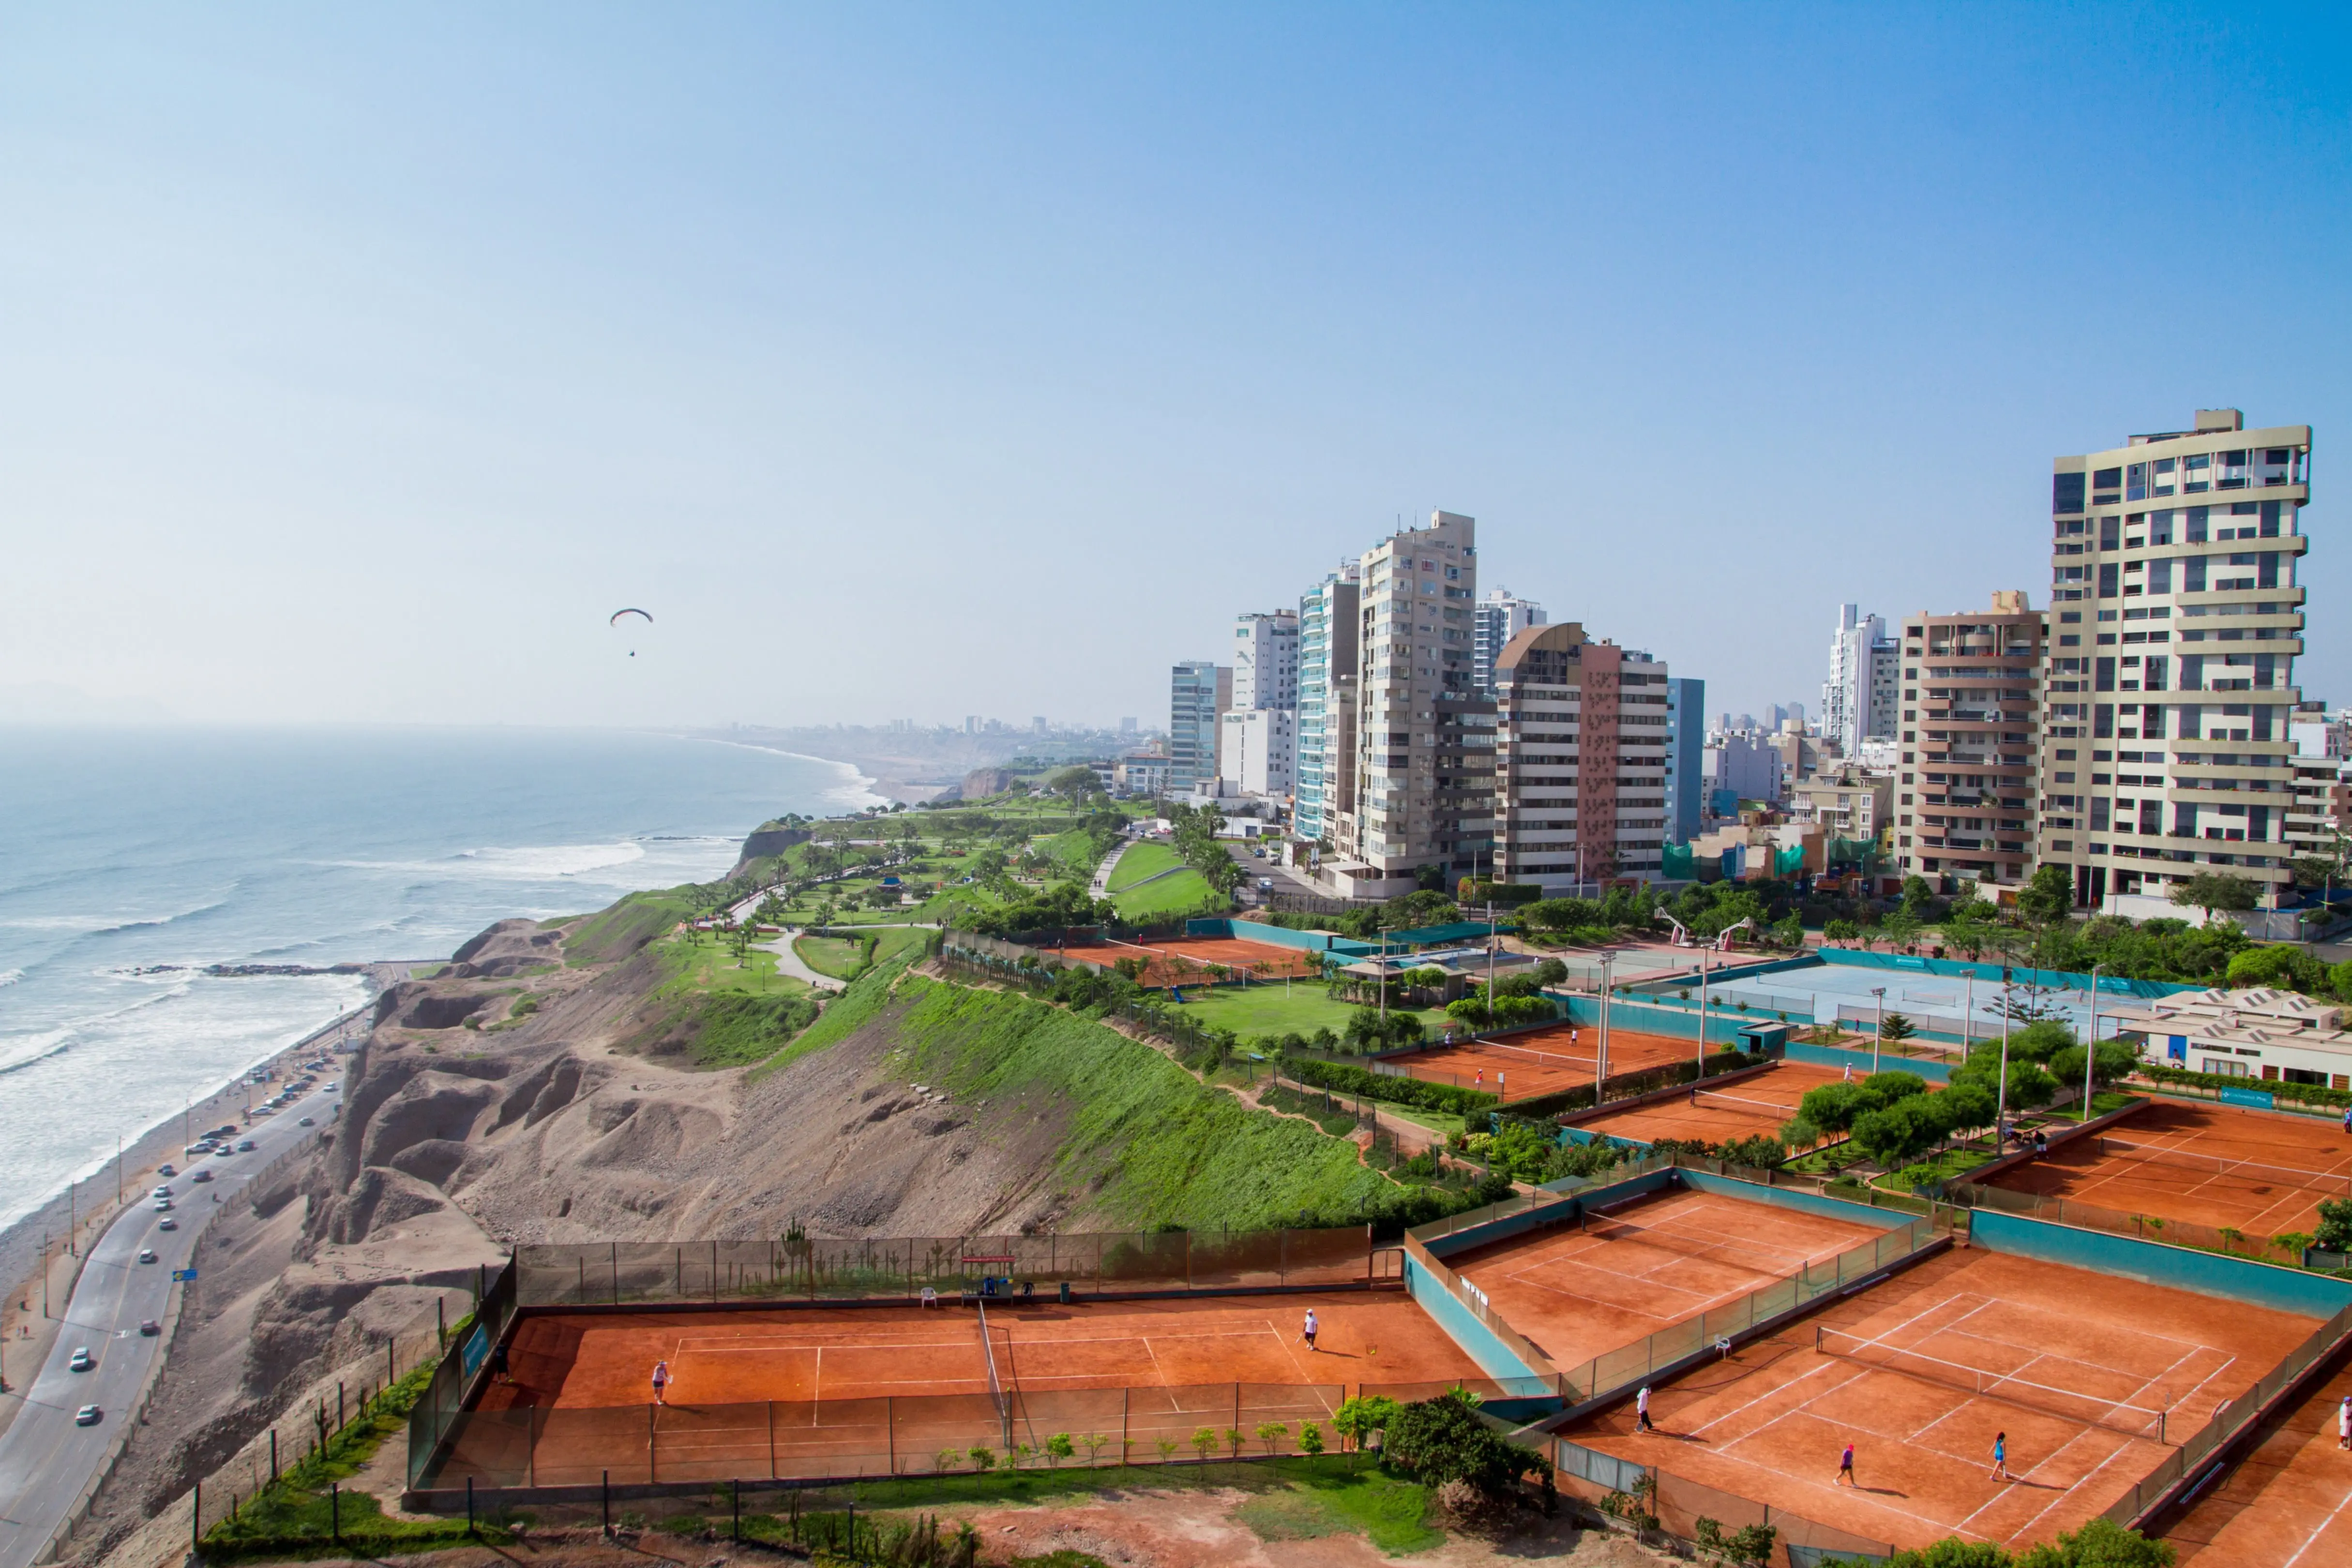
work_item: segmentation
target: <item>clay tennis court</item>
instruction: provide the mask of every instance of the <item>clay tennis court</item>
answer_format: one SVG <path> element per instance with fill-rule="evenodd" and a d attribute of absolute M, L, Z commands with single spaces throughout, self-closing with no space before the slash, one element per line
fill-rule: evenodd
<path fill-rule="evenodd" d="M 1250 967 L 1257 977 L 1309 976 L 1320 973 L 1319 952 L 1234 938 L 1189 937 L 1165 939 L 1147 943 L 1128 943 L 1106 938 L 1084 947 L 1068 950 L 1067 956 L 1103 967 L 1113 966 L 1120 958 L 1139 957 L 1147 961 L 1139 984 L 1153 987 L 1207 983 L 1214 978 L 1207 972 L 1212 965 L 1236 971 Z"/>
<path fill-rule="evenodd" d="M 706 1312 L 682 1310 L 529 1316 L 517 1331 L 509 1352 L 512 1382 L 491 1386 L 482 1407 L 644 1405 L 651 1401 L 651 1368 L 666 1360 L 671 1375 L 667 1400 L 678 1405 L 776 1400 L 836 1400 L 989 1392 L 988 1358 L 973 1307 Z M 1232 1383 L 1427 1382 L 1483 1373 L 1406 1295 L 1353 1292 L 1302 1292 L 1270 1298 L 1202 1297 L 1148 1301 L 991 1304 L 987 1315 L 1001 1383 L 1034 1389 Z M 1300 1320 L 1311 1305 L 1322 1321 L 1318 1351 L 1299 1342 Z"/>
<path fill-rule="evenodd" d="M 2319 1200 L 2352 1196 L 2352 1138 L 2331 1121 L 2275 1112 L 2157 1100 L 2096 1138 L 2061 1144 L 2048 1156 L 2002 1172 L 1988 1184 L 2019 1192 L 2066 1197 L 2108 1209 L 2242 1231 L 2254 1237 L 2315 1229 Z"/>
<path fill-rule="evenodd" d="M 1256 1444 L 1261 1423 L 1295 1434 L 1368 1388 L 1404 1399 L 1425 1398 L 1457 1382 L 1496 1393 L 1480 1368 L 1402 1293 L 1307 1292 L 1269 1297 L 990 1306 L 983 1342 L 979 1310 L 967 1307 L 549 1314 L 526 1317 L 510 1342 L 510 1383 L 492 1382 L 477 1410 L 462 1417 L 432 1484 L 524 1486 L 886 1474 L 969 1468 L 971 1449 L 1041 1451 L 1055 1434 L 1112 1444 L 1111 1458 L 1139 1464 L 1195 1458 L 1194 1435 L 1241 1429 Z M 661 1405 L 653 1404 L 650 1378 L 657 1361 L 672 1373 Z M 1320 1319 L 1318 1348 L 1306 1346 L 1299 1330 L 1310 1306 Z"/>
<path fill-rule="evenodd" d="M 1665 1139 L 1702 1141 L 1712 1144 L 1777 1134 L 1780 1126 L 1795 1116 L 1805 1091 L 1843 1079 L 1841 1068 L 1783 1061 L 1760 1074 L 1738 1079 L 1717 1091 L 1699 1090 L 1695 1101 L 1686 1094 L 1574 1121 L 1579 1131 L 1646 1145 Z"/>
<path fill-rule="evenodd" d="M 2284 1358 L 2316 1327 L 2311 1319 L 1980 1249 L 1947 1251 L 1664 1386 L 1652 1398 L 1655 1433 L 1636 1433 L 1630 1404 L 1570 1426 L 1564 1437 L 1870 1538 L 1918 1549 L 1950 1534 L 2017 1547 L 2075 1529 L 2112 1503 L 2171 1452 L 2157 1433 L 2186 1436 Z M 2010 1481 L 1990 1476 L 1993 1438 L 2006 1432 Z M 1855 1487 L 1835 1485 L 1840 1448 L 1856 1446 Z"/>
<path fill-rule="evenodd" d="M 1498 1041 L 1469 1041 L 1382 1058 L 1382 1063 L 1425 1080 L 1496 1092 L 1499 1082 L 1507 1103 L 1591 1085 L 1597 1070 L 1598 1026 L 1558 1024 Z M 1610 1033 L 1610 1073 L 1612 1078 L 1695 1058 L 1696 1041 L 1612 1027 Z"/>
<path fill-rule="evenodd" d="M 1681 1190 L 1613 1206 L 1588 1226 L 1528 1234 L 1477 1251 L 1450 1254 L 1444 1261 L 1486 1293 L 1494 1310 L 1562 1368 L 1572 1368 L 1800 1271 L 1808 1261 L 1825 1260 L 1883 1234 L 1875 1229 L 1797 1210 L 1717 1194 Z"/>
<path fill-rule="evenodd" d="M 2339 1356 L 2330 1374 L 2318 1377 L 2306 1393 L 2278 1415 L 2252 1449 L 2161 1532 L 2185 1565 L 2209 1552 L 2216 1568 L 2315 1568 L 2342 1549 L 2321 1546 L 2323 1535 L 2341 1531 L 2352 1515 L 2352 1458 L 2337 1444 L 2338 1403 L 2352 1391 L 2352 1360 Z"/>

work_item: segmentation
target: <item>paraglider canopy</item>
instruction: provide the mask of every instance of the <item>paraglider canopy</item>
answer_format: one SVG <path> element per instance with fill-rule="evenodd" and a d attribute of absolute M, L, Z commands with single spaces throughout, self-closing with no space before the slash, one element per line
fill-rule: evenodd
<path fill-rule="evenodd" d="M 608 626 L 620 627 L 626 617 L 636 617 L 648 626 L 652 624 L 653 618 L 648 612 L 639 608 L 625 607 L 614 612 L 608 619 Z M 633 647 L 629 652 L 629 658 L 635 658 L 635 651 Z"/>

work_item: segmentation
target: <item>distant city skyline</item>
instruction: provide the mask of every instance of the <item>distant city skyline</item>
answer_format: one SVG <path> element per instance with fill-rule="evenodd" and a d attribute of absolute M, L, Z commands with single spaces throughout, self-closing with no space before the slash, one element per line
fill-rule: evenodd
<path fill-rule="evenodd" d="M 2340 11 L 2120 7 L 1558 9 L 825 13 L 728 6 L 680 13 L 313 11 L 24 12 L 0 60 L 0 287 L 18 305 L 0 351 L 0 527 L 14 595 L 0 626 L 0 712 L 138 720 L 706 725 L 1162 712 L 1171 663 L 1207 652 L 1238 610 L 1286 605 L 1366 541 L 1440 508 L 1480 519 L 1481 576 L 1705 681 L 1713 712 L 1812 700 L 1837 605 L 1858 602 L 1895 626 L 2044 580 L 2050 461 L 2215 406 L 2335 433 L 2351 400 L 2349 25 Z M 2260 180 L 2294 215 L 2216 269 L 2209 247 L 2150 239 L 2121 214 L 2246 208 Z M 2352 701 L 2352 638 L 2315 615 L 2300 689 Z M 2322 606 L 2352 585 L 2323 503 L 2305 582 Z M 655 617 L 625 638 L 606 618 L 625 605 Z"/>

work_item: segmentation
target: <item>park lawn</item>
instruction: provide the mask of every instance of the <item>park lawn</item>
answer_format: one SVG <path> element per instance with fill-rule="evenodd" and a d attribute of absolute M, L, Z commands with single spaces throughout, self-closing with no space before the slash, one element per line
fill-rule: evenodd
<path fill-rule="evenodd" d="M 1311 1037 L 1317 1029 L 1326 1027 L 1341 1035 L 1356 1005 L 1331 1000 L 1321 982 L 1273 980 L 1244 985 L 1229 984 L 1186 990 L 1183 1014 L 1198 1022 L 1231 1030 L 1245 1041 L 1256 1036 L 1296 1033 Z M 1442 1035 L 1444 1022 L 1441 1012 L 1420 1014 L 1433 1038 Z"/>
<path fill-rule="evenodd" d="M 1125 851 L 1116 864 L 1108 886 L 1109 892 L 1116 895 L 1150 878 L 1184 864 L 1171 845 L 1146 842 L 1133 845 Z"/>
<path fill-rule="evenodd" d="M 1032 846 L 1034 849 L 1054 860 L 1058 871 L 1048 874 L 1049 879 L 1055 875 L 1089 881 L 1100 856 L 1096 852 L 1094 837 L 1081 830 L 1074 829 L 1036 839 Z"/>
<path fill-rule="evenodd" d="M 738 992 L 781 996 L 806 990 L 804 983 L 777 972 L 775 953 L 757 945 L 751 947 L 740 963 L 727 940 L 713 932 L 690 932 L 664 938 L 650 945 L 652 952 L 664 968 L 666 977 L 658 991 L 664 996 L 693 992 L 707 994 Z"/>
<path fill-rule="evenodd" d="M 793 951 L 811 968 L 823 974 L 845 981 L 856 978 L 866 966 L 866 944 L 862 941 L 804 934 L 793 940 Z"/>
<path fill-rule="evenodd" d="M 1140 922 L 1155 917 L 1197 910 L 1217 896 L 1201 874 L 1188 868 L 1112 899 L 1122 920 Z"/>

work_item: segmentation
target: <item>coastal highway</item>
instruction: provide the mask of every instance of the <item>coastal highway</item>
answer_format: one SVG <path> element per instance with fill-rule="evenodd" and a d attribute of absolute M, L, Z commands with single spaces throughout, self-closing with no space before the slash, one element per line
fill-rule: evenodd
<path fill-rule="evenodd" d="M 52 1351 L 32 1383 L 0 1397 L 26 1402 L 0 1438 L 0 1568 L 26 1568 L 43 1554 L 133 1420 L 151 1369 L 164 1353 L 164 1339 L 140 1334 L 142 1320 L 167 1321 L 174 1270 L 190 1268 L 211 1219 L 243 1196 L 256 1177 L 281 1155 L 311 1140 L 329 1123 L 342 1095 L 320 1088 L 268 1117 L 247 1120 L 245 1133 L 257 1145 L 251 1152 L 194 1162 L 214 1171 L 210 1184 L 191 1183 L 194 1164 L 171 1180 L 177 1228 L 165 1232 L 151 1198 L 142 1198 L 125 1210 L 90 1248 Z M 76 1347 L 87 1347 L 97 1365 L 77 1373 L 68 1364 Z M 340 1084 L 346 1059 L 331 1056 L 321 1082 Z M 77 1410 L 93 1403 L 104 1413 L 94 1426 L 77 1425 Z M 139 1262 L 142 1248 L 154 1252 L 154 1263 Z M 317 1125 L 298 1125 L 306 1115 Z"/>

